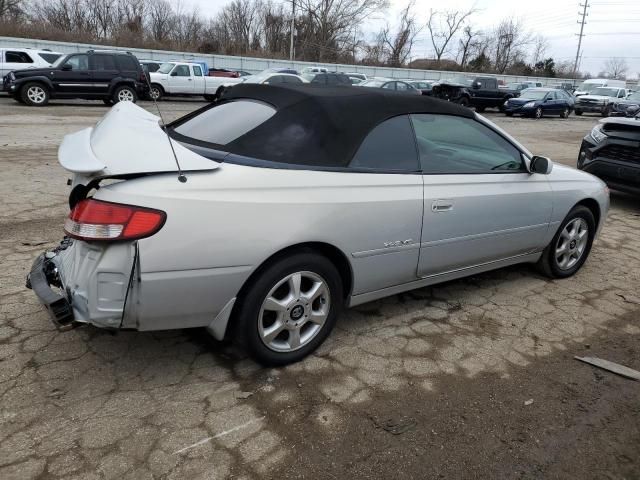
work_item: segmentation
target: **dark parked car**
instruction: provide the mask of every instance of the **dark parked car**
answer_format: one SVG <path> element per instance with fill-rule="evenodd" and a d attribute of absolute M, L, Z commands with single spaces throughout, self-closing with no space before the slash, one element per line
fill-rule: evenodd
<path fill-rule="evenodd" d="M 51 67 L 45 68 L 14 71 L 5 77 L 4 86 L 13 98 L 22 103 L 34 106 L 45 106 L 51 98 L 75 98 L 101 100 L 106 104 L 128 101 L 136 102 L 139 97 L 147 97 L 149 89 L 147 75 L 136 57 L 126 52 L 88 50 L 84 53 L 75 53 L 60 57 Z"/>
<path fill-rule="evenodd" d="M 311 84 L 319 85 L 344 86 L 351 86 L 352 82 L 350 78 L 343 73 L 333 72 L 326 73 L 316 73 L 310 81 Z"/>
<path fill-rule="evenodd" d="M 551 115 L 558 115 L 562 118 L 567 118 L 570 114 L 574 107 L 574 101 L 571 96 L 565 91 L 560 89 L 542 88 L 530 88 L 525 90 L 521 93 L 520 97 L 508 99 L 504 104 L 503 108 L 504 112 L 507 116 L 518 115 L 540 118 Z"/>
<path fill-rule="evenodd" d="M 611 188 L 636 194 L 640 194 L 640 118 L 636 116 L 629 118 L 607 118 L 600 121 L 582 141 L 577 164 L 578 169 L 583 170 L 597 176 L 607 183 Z"/>
<path fill-rule="evenodd" d="M 640 92 L 633 92 L 623 99 L 616 100 L 614 103 L 610 104 L 610 115 L 634 116 L 637 111 L 640 104 Z"/>
<path fill-rule="evenodd" d="M 411 94 L 420 95 L 423 93 L 415 87 L 409 83 L 404 81 L 399 80 L 383 79 L 370 79 L 357 85 L 360 87 L 379 88 L 390 90 Z"/>
<path fill-rule="evenodd" d="M 504 103 L 510 98 L 518 97 L 520 92 L 506 88 L 499 88 L 497 79 L 493 77 L 476 77 L 472 79 L 463 76 L 459 76 L 449 80 L 444 80 L 435 84 L 432 89 L 432 96 L 458 103 L 464 106 L 475 107 L 476 111 L 482 112 L 487 108 L 498 108 L 502 110 Z"/>

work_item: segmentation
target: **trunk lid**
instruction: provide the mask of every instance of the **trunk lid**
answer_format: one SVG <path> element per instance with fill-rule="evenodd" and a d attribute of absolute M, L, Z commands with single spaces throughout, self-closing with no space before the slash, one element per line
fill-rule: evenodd
<path fill-rule="evenodd" d="M 63 168 L 75 174 L 74 184 L 81 183 L 85 180 L 141 174 L 177 172 L 178 168 L 166 134 L 159 125 L 159 118 L 131 102 L 119 102 L 94 126 L 65 136 L 58 150 L 59 161 Z M 173 140 L 171 140 L 182 171 L 194 171 L 213 170 L 218 168 L 218 164 L 195 153 Z"/>

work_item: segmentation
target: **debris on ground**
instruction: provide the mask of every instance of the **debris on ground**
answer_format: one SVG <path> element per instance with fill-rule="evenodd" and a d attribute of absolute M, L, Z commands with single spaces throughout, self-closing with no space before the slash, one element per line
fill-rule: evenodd
<path fill-rule="evenodd" d="M 535 402 L 534 401 L 533 399 L 529 399 L 529 400 L 524 401 L 524 405 L 527 406 L 531 405 Z"/>
<path fill-rule="evenodd" d="M 233 396 L 237 399 L 246 399 L 252 396 L 253 394 L 253 392 L 244 392 L 240 391 L 242 392 L 236 392 Z"/>
<path fill-rule="evenodd" d="M 574 356 L 575 359 L 592 365 L 619 375 L 627 378 L 640 381 L 640 371 L 635 370 L 625 366 L 606 360 L 595 357 L 582 357 Z"/>
<path fill-rule="evenodd" d="M 374 424 L 375 428 L 380 428 L 394 435 L 399 435 L 411 430 L 417 426 L 417 421 L 413 418 L 404 416 L 395 418 L 389 418 L 384 420 L 380 420 L 373 416 L 370 417 Z"/>

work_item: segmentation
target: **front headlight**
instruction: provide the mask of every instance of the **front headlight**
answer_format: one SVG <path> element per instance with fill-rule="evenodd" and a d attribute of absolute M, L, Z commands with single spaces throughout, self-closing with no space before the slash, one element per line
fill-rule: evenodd
<path fill-rule="evenodd" d="M 606 134 L 602 132 L 602 125 L 599 124 L 594 127 L 590 133 L 590 137 L 593 139 L 596 144 L 601 142 L 607 138 Z"/>
<path fill-rule="evenodd" d="M 15 79 L 15 74 L 12 72 L 10 72 L 8 76 L 10 81 L 16 80 Z"/>
<path fill-rule="evenodd" d="M 529 102 L 525 104 L 524 103 L 523 108 L 531 108 L 535 106 L 535 102 Z"/>

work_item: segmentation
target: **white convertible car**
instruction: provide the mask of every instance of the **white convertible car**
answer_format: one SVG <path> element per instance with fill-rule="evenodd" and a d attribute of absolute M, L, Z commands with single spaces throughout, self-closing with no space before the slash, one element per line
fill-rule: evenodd
<path fill-rule="evenodd" d="M 409 96 L 376 89 L 289 87 L 238 84 L 217 103 L 202 108 L 162 128 L 157 118 L 132 103 L 118 103 L 96 126 L 66 136 L 58 152 L 62 166 L 73 174 L 69 216 L 64 224 L 67 236 L 57 248 L 37 257 L 27 280 L 60 329 L 86 324 L 112 329 L 150 330 L 205 327 L 217 338 L 241 339 L 254 358 L 265 364 L 284 364 L 302 359 L 327 338 L 343 308 L 416 288 L 522 262 L 535 263 L 552 278 L 571 277 L 583 264 L 609 209 L 608 188 L 595 177 L 532 155 L 511 136 L 471 110 L 424 96 Z"/>

